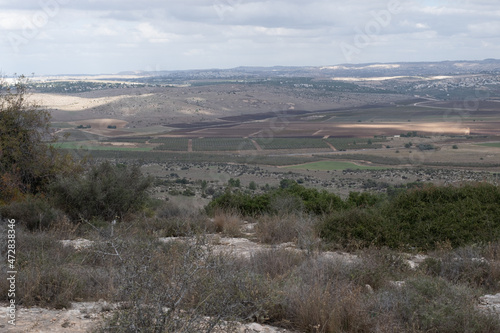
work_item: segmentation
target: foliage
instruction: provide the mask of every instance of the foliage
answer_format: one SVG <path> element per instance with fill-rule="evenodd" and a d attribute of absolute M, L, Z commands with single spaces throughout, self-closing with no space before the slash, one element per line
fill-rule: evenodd
<path fill-rule="evenodd" d="M 500 237 L 500 187 L 488 184 L 480 183 L 464 185 L 459 187 L 430 185 L 405 191 L 391 197 L 383 204 L 369 208 L 355 208 L 345 211 L 335 212 L 324 218 L 321 230 L 321 236 L 325 239 L 335 243 L 346 245 L 354 240 L 366 246 L 371 244 L 379 246 L 388 246 L 392 248 L 399 248 L 427 250 L 434 249 L 438 244 L 449 241 L 452 247 L 457 247 L 469 244 L 493 241 Z M 360 195 L 351 195 L 353 202 Z M 364 201 L 359 201 L 362 207 Z"/>
<path fill-rule="evenodd" d="M 152 179 L 148 177 L 144 177 L 137 166 L 129 167 L 122 165 L 113 165 L 108 162 L 104 162 L 96 166 L 93 166 L 88 172 L 79 177 L 67 177 L 58 179 L 55 183 L 51 185 L 51 193 L 57 206 L 64 210 L 66 213 L 74 219 L 84 218 L 85 219 L 99 218 L 109 220 L 119 217 L 123 217 L 126 213 L 138 211 L 145 205 L 149 197 L 147 190 L 152 185 Z"/>
<path fill-rule="evenodd" d="M 475 295 L 470 289 L 461 285 L 455 285 L 442 279 L 426 277 L 408 279 L 403 288 L 393 288 L 379 294 L 376 304 L 371 310 L 378 316 L 388 313 L 392 314 L 391 320 L 398 322 L 401 328 L 396 331 L 411 332 L 491 332 L 499 330 L 499 324 L 497 320 L 485 313 L 480 312 L 475 305 Z"/>
<path fill-rule="evenodd" d="M 22 194 L 34 194 L 45 190 L 48 183 L 60 174 L 70 174 L 76 171 L 76 166 L 68 155 L 62 154 L 46 143 L 55 142 L 56 138 L 52 134 L 50 126 L 50 115 L 48 111 L 42 109 L 34 103 L 29 101 L 27 88 L 28 80 L 21 76 L 12 88 L 0 83 L 0 201 L 8 202 L 17 198 Z"/>
<path fill-rule="evenodd" d="M 45 230 L 51 226 L 53 222 L 62 217 L 63 213 L 51 206 L 50 202 L 41 195 L 27 195 L 21 200 L 17 200 L 3 206 L 0 206 L 0 215 L 14 219 L 25 225 L 28 230 Z"/>
<path fill-rule="evenodd" d="M 265 213 L 279 213 L 274 208 L 284 206 L 278 203 L 283 198 L 295 198 L 294 203 L 294 207 L 302 207 L 305 212 L 319 215 L 344 208 L 345 204 L 340 197 L 325 190 L 320 190 L 307 188 L 298 184 L 292 180 L 285 179 L 281 181 L 279 189 L 272 190 L 266 193 L 253 195 L 239 192 L 232 192 L 228 190 L 222 195 L 211 201 L 207 207 L 207 211 L 212 214 L 217 207 L 224 210 L 235 210 L 246 216 L 253 216 Z"/>

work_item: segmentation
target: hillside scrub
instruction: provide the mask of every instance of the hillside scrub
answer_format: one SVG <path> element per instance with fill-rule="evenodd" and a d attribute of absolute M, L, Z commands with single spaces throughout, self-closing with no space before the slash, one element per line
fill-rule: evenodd
<path fill-rule="evenodd" d="M 266 220 L 261 227 L 257 224 L 255 237 L 271 243 L 296 241 L 297 249 L 266 247 L 245 258 L 216 250 L 217 238 L 207 237 L 202 231 L 192 238 L 163 242 L 157 239 L 169 220 L 175 219 L 176 223 L 195 224 L 194 217 L 177 210 L 170 204 L 157 208 L 161 218 L 143 217 L 117 224 L 114 235 L 109 234 L 108 226 L 97 226 L 80 235 L 93 242 L 91 246 L 78 249 L 63 246 L 54 230 L 30 232 L 21 224 L 17 230 L 19 251 L 19 305 L 26 306 L 68 307 L 74 301 L 95 301 L 100 299 L 121 304 L 95 332 L 128 332 L 140 330 L 146 332 L 235 332 L 229 321 L 265 323 L 302 332 L 492 332 L 500 330 L 500 321 L 495 316 L 480 312 L 476 307 L 478 295 L 487 291 L 493 293 L 500 291 L 498 284 L 499 268 L 499 243 L 450 250 L 446 243 L 417 269 L 410 269 L 405 254 L 386 248 L 372 247 L 359 251 L 356 261 L 332 259 L 317 251 L 298 251 L 303 226 L 315 222 L 305 220 L 313 215 L 302 216 L 270 215 L 258 217 Z M 354 215 L 382 209 L 383 206 L 348 208 L 342 211 Z M 289 223 L 277 228 L 293 231 L 282 240 L 272 224 Z M 0 291 L 9 289 L 6 280 L 0 284 Z M 4 249 L 8 240 L 4 238 L 1 244 Z M 6 225 L 1 224 L 0 231 L 5 232 Z M 403 288 L 393 281 L 402 281 Z M 476 260 L 483 257 L 487 262 Z M 69 234 L 66 239 L 76 236 Z"/>
<path fill-rule="evenodd" d="M 265 214 L 278 214 L 294 212 L 304 212 L 309 214 L 320 215 L 325 214 L 355 206 L 362 205 L 362 206 L 375 204 L 382 199 L 369 193 L 356 194 L 352 194 L 345 202 L 337 195 L 324 190 L 319 190 L 312 188 L 307 188 L 292 180 L 285 179 L 281 181 L 280 188 L 271 190 L 262 194 L 248 194 L 237 190 L 233 191 L 227 189 L 225 193 L 211 201 L 206 209 L 209 214 L 213 214 L 217 209 L 230 210 L 235 210 L 245 216 L 255 216 Z"/>
<path fill-rule="evenodd" d="M 321 238 L 335 247 L 344 248 L 360 248 L 372 246 L 418 251 L 432 250 L 444 243 L 449 242 L 452 248 L 478 243 L 485 243 L 497 240 L 500 236 L 500 187 L 485 183 L 471 183 L 458 186 L 441 186 L 431 185 L 409 186 L 393 191 L 388 195 L 352 192 L 344 201 L 338 196 L 323 190 L 306 188 L 290 180 L 283 180 L 279 188 L 260 194 L 252 194 L 228 190 L 222 195 L 212 200 L 206 209 L 210 215 L 217 209 L 236 211 L 245 216 L 256 216 L 292 214 L 307 214 L 320 217 L 319 232 Z"/>
<path fill-rule="evenodd" d="M 377 206 L 365 208 L 353 208 L 332 213 L 324 217 L 321 226 L 321 236 L 325 240 L 345 247 L 354 241 L 364 247 L 372 245 L 411 250 L 431 250 L 448 241 L 453 248 L 476 243 L 485 243 L 497 240 L 500 236 L 500 187 L 484 183 L 462 185 L 458 187 L 429 185 L 405 191 Z"/>

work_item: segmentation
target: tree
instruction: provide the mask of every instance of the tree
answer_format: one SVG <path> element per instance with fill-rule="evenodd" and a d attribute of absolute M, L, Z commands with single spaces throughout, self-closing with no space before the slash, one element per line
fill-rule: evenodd
<path fill-rule="evenodd" d="M 76 167 L 74 161 L 67 155 L 63 155 L 49 144 L 57 140 L 50 129 L 50 113 L 28 99 L 28 79 L 21 75 L 13 86 L 0 81 L 0 202 L 8 202 L 28 194 L 35 194 L 44 190 L 49 182 L 59 174 L 73 173 Z"/>
<path fill-rule="evenodd" d="M 241 185 L 241 183 L 239 179 L 236 179 L 230 178 L 228 182 L 228 186 L 230 187 L 234 187 L 239 188 Z"/>
<path fill-rule="evenodd" d="M 253 191 L 255 191 L 257 189 L 257 185 L 255 181 L 251 181 L 249 184 L 249 189 Z"/>

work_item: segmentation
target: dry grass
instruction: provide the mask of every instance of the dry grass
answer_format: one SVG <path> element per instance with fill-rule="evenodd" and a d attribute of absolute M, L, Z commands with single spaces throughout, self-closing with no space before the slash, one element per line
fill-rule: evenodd
<path fill-rule="evenodd" d="M 314 217 L 302 214 L 286 214 L 284 215 L 265 215 L 260 217 L 256 226 L 256 236 L 260 242 L 268 244 L 278 244 L 290 242 L 295 242 L 299 248 L 310 250 L 317 250 L 320 245 L 320 241 L 316 231 L 316 221 Z"/>
<path fill-rule="evenodd" d="M 287 249 L 271 249 L 259 252 L 249 258 L 237 258 L 213 252 L 202 236 L 195 242 L 170 242 L 166 244 L 158 242 L 157 235 L 163 224 L 151 224 L 168 219 L 143 218 L 118 225 L 113 238 L 105 232 L 87 232 L 86 237 L 96 242 L 93 247 L 77 251 L 69 247 L 63 247 L 56 239 L 62 234 L 71 235 L 63 220 L 52 231 L 30 233 L 20 226 L 18 231 L 19 253 L 19 301 L 23 306 L 38 305 L 62 308 L 74 301 L 90 301 L 100 299 L 128 304 L 100 328 L 100 332 L 128 332 L 132 330 L 172 332 L 208 331 L 220 324 L 222 320 L 255 321 L 305 332 L 486 332 L 500 331 L 500 320 L 476 311 L 477 295 L 487 289 L 493 292 L 500 290 L 500 286 L 494 286 L 491 282 L 498 279 L 499 244 L 492 244 L 486 246 L 449 250 L 444 247 L 433 255 L 440 264 L 440 269 L 424 264 L 420 270 L 411 270 L 399 252 L 383 249 L 369 248 L 360 253 L 360 260 L 355 263 L 329 259 L 310 253 Z M 220 214 L 222 221 L 232 220 L 239 225 L 239 217 L 231 214 Z M 0 293 L 6 295 L 7 281 L 0 281 Z M 284 220 L 299 225 L 302 220 L 296 216 Z M 473 258 L 479 257 L 488 261 L 490 266 L 485 266 Z M 397 287 L 390 281 L 405 281 L 404 287 Z M 278 217 L 268 217 L 271 224 L 280 221 Z M 227 230 L 225 221 L 221 230 Z M 157 230 L 146 230 L 148 226 Z"/>
<path fill-rule="evenodd" d="M 242 233 L 241 230 L 242 220 L 240 215 L 233 211 L 229 211 L 217 210 L 215 213 L 213 220 L 213 226 L 216 232 L 221 233 L 230 237 L 240 237 Z"/>

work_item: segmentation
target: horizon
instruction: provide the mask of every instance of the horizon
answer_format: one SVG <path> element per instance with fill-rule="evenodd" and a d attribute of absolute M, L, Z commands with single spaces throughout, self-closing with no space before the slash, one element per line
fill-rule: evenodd
<path fill-rule="evenodd" d="M 466 62 L 471 63 L 477 62 L 496 61 L 500 62 L 500 58 L 486 58 L 484 59 L 472 59 L 468 60 L 464 59 L 450 59 L 434 61 L 402 61 L 380 62 L 347 63 L 316 65 L 281 65 L 259 66 L 255 66 L 241 65 L 233 67 L 221 68 L 211 67 L 213 68 L 197 68 L 175 69 L 164 69 L 157 71 L 150 71 L 143 69 L 135 69 L 123 70 L 118 72 L 86 73 L 43 73 L 45 74 L 30 73 L 29 75 L 34 78 L 40 77 L 63 76 L 79 76 L 128 75 L 140 75 L 145 73 L 164 72 L 177 72 L 200 71 L 225 71 L 236 70 L 240 68 L 249 68 L 247 69 L 258 68 L 268 69 L 277 68 L 329 68 L 341 66 L 352 67 L 360 66 L 381 65 L 401 64 L 454 63 Z M 8 74 L 4 73 L 0 67 L 0 75 L 6 78 L 14 78 L 21 75 L 28 76 L 26 73 L 18 73 Z"/>

